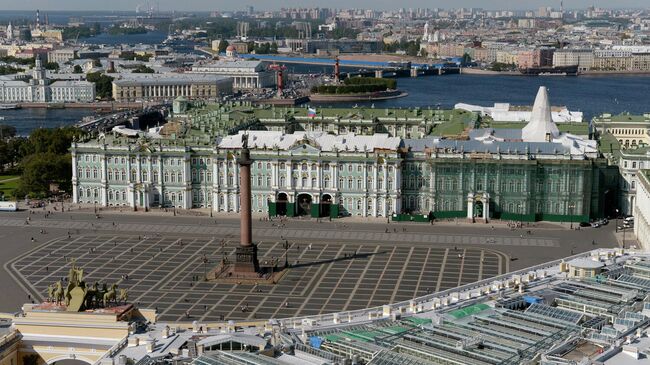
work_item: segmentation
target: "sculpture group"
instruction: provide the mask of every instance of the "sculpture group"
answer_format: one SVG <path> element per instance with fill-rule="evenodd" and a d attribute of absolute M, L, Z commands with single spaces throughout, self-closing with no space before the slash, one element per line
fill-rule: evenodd
<path fill-rule="evenodd" d="M 118 289 L 118 284 L 112 284 L 109 288 L 105 282 L 99 288 L 99 283 L 95 282 L 92 286 L 88 286 L 83 279 L 83 269 L 76 267 L 73 260 L 66 282 L 59 280 L 53 285 L 48 285 L 48 302 L 52 302 L 58 305 L 64 303 L 68 311 L 80 311 L 84 310 L 110 307 L 112 303 L 113 305 L 125 304 L 128 300 L 128 291 L 125 289 Z"/>

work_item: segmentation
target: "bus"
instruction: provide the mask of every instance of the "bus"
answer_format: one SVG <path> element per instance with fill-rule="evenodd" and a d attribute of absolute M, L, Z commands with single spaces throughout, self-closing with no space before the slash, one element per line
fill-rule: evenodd
<path fill-rule="evenodd" d="M 11 201 L 0 201 L 0 211 L 6 211 L 13 212 L 17 211 L 17 202 Z"/>

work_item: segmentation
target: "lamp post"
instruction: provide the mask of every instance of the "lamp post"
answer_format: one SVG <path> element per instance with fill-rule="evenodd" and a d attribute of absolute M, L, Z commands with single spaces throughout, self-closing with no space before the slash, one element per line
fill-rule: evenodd
<path fill-rule="evenodd" d="M 575 204 L 574 203 L 570 203 L 568 207 L 569 208 L 570 220 L 570 228 L 573 229 L 573 213 L 575 206 Z"/>
<path fill-rule="evenodd" d="M 519 202 L 517 205 L 517 211 L 519 214 L 520 221 L 519 224 L 520 222 L 520 227 L 523 226 L 522 222 L 523 218 L 523 214 L 521 210 L 521 206 L 522 206 Z"/>
<path fill-rule="evenodd" d="M 619 232 L 618 231 L 618 222 L 619 210 L 617 209 L 615 209 L 616 216 L 615 217 L 615 233 Z"/>

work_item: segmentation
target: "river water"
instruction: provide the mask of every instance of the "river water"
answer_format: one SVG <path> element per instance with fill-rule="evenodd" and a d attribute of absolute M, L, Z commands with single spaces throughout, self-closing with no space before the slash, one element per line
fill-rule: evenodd
<path fill-rule="evenodd" d="M 336 104 L 345 106 L 362 105 L 380 107 L 434 107 L 451 108 L 457 103 L 465 103 L 490 106 L 495 103 L 506 102 L 517 105 L 532 105 L 539 86 L 547 86 L 552 105 L 567 105 L 571 111 L 583 111 L 587 120 L 604 112 L 641 114 L 650 112 L 650 76 L 611 76 L 545 77 L 502 76 L 457 75 L 398 78 L 398 87 L 408 93 L 408 97 L 384 101 L 358 103 Z M 0 124 L 9 124 L 17 127 L 19 134 L 24 135 L 36 128 L 45 127 L 47 128 L 73 124 L 92 111 L 81 109 L 23 109 L 19 110 L 0 111 L 0 117 L 4 117 Z M 323 72 L 323 67 L 309 68 L 309 72 Z"/>

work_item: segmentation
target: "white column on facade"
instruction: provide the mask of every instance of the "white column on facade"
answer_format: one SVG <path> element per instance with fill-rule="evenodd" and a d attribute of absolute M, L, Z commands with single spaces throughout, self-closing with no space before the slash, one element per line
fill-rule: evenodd
<path fill-rule="evenodd" d="M 317 165 L 317 189 L 321 190 L 323 189 L 322 162 L 319 161 Z"/>
<path fill-rule="evenodd" d="M 101 182 L 100 197 L 102 206 L 108 206 L 108 202 L 107 179 L 107 163 L 105 154 L 103 153 L 100 157 L 101 169 L 100 174 L 101 178 Z"/>
<path fill-rule="evenodd" d="M 469 219 L 473 219 L 474 209 L 474 195 L 473 193 L 469 193 L 467 197 L 467 218 Z"/>
<path fill-rule="evenodd" d="M 275 190 L 276 189 L 278 188 L 278 163 L 277 161 L 273 161 L 271 165 L 272 166 L 271 177 L 271 188 Z"/>
<path fill-rule="evenodd" d="M 215 212 L 219 210 L 219 201 L 218 197 L 219 183 L 219 175 L 220 171 L 218 167 L 218 160 L 215 153 L 212 158 L 212 191 L 211 195 L 212 203 L 212 208 Z"/>
<path fill-rule="evenodd" d="M 286 187 L 287 189 L 291 189 L 293 188 L 293 184 L 292 167 L 292 161 L 288 161 L 285 166 L 286 166 Z"/>
<path fill-rule="evenodd" d="M 73 203 L 79 203 L 78 190 L 78 186 L 77 165 L 77 158 L 76 149 L 73 147 L 71 155 L 72 161 L 72 187 Z"/>
<path fill-rule="evenodd" d="M 332 171 L 332 183 L 333 189 L 334 191 L 338 191 L 339 187 L 338 168 L 338 165 L 336 164 L 331 164 L 330 167 Z"/>

